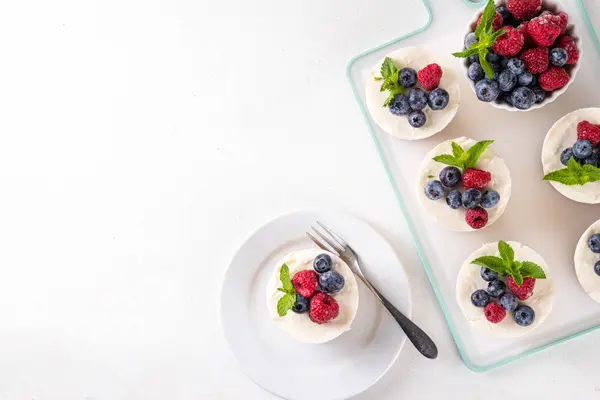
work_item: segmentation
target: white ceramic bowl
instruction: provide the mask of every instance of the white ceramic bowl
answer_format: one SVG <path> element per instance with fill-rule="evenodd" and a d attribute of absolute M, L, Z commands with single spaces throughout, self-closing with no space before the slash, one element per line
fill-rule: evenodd
<path fill-rule="evenodd" d="M 536 103 L 530 108 L 526 110 L 522 110 L 512 106 L 501 100 L 496 100 L 490 103 L 493 107 L 513 112 L 516 111 L 530 111 L 541 108 L 554 101 L 562 94 L 566 91 L 574 80 L 580 67 L 583 54 L 582 53 L 581 39 L 576 28 L 573 24 L 569 24 L 565 34 L 573 37 L 578 48 L 580 56 L 578 63 L 574 65 L 566 65 L 565 69 L 569 75 L 570 79 L 566 86 L 550 93 L 542 103 Z M 563 10 L 559 6 L 559 2 L 548 0 L 542 0 L 542 9 L 554 12 Z M 465 37 L 475 29 L 477 22 L 483 11 L 483 8 L 476 12 L 473 18 L 468 25 L 468 29 L 462 37 L 463 43 Z M 464 58 L 464 64 L 465 68 L 464 71 L 468 81 L 475 94 L 475 82 L 468 78 L 468 59 Z M 505 5 L 505 0 L 496 1 L 496 6 Z"/>

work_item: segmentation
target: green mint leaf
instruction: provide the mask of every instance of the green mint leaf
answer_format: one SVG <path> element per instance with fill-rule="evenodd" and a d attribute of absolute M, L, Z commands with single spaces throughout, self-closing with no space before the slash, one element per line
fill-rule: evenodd
<path fill-rule="evenodd" d="M 590 182 L 594 182 L 600 180 L 600 169 L 594 166 L 589 164 L 586 164 L 582 166 L 582 180 L 581 178 L 582 184 L 584 184 Z"/>
<path fill-rule="evenodd" d="M 574 172 L 574 171 L 567 168 L 565 168 L 558 170 L 554 171 L 547 174 L 542 179 L 548 181 L 553 181 L 561 183 L 568 186 L 580 185 L 579 174 Z"/>
<path fill-rule="evenodd" d="M 455 142 L 452 141 L 451 143 L 452 149 L 453 154 L 455 158 L 459 159 L 464 153 L 464 151 L 462 147 Z"/>
<path fill-rule="evenodd" d="M 493 0 L 488 0 L 480 21 L 480 22 L 475 31 L 475 35 L 479 40 L 483 33 L 488 34 L 493 28 L 493 21 L 496 14 L 496 10 L 495 5 Z"/>
<path fill-rule="evenodd" d="M 517 285 L 517 286 L 521 286 L 523 283 L 523 277 L 519 271 L 518 270 L 516 271 L 512 271 L 514 272 L 510 275 L 514 278 L 513 279 Z"/>
<path fill-rule="evenodd" d="M 431 179 L 436 177 L 433 175 L 428 175 L 428 179 Z"/>
<path fill-rule="evenodd" d="M 383 104 L 382 107 L 387 107 L 393 100 L 395 96 L 395 94 L 391 92 Z"/>
<path fill-rule="evenodd" d="M 502 240 L 498 242 L 498 249 L 500 254 L 506 265 L 511 265 L 514 260 L 514 251 L 510 245 L 504 241 L 502 241 Z"/>
<path fill-rule="evenodd" d="M 508 32 L 508 30 L 504 29 L 500 29 L 500 30 L 493 32 L 489 39 L 490 43 L 490 47 L 494 45 L 495 44 L 497 39 L 501 36 Z"/>
<path fill-rule="evenodd" d="M 458 159 L 452 155 L 447 154 L 443 154 L 432 158 L 434 161 L 442 163 L 447 165 L 454 166 L 461 168 L 465 167 L 464 166 L 462 162 Z"/>
<path fill-rule="evenodd" d="M 277 311 L 279 316 L 281 317 L 285 316 L 290 309 L 294 306 L 296 299 L 296 294 L 294 293 L 291 294 L 287 293 L 286 294 L 282 296 L 279 300 L 277 304 Z"/>
<path fill-rule="evenodd" d="M 496 272 L 500 275 L 506 275 L 506 268 L 503 259 L 495 256 L 482 256 L 472 261 L 471 263 L 488 268 Z"/>
<path fill-rule="evenodd" d="M 383 80 L 385 78 L 379 77 L 374 77 L 374 80 L 379 81 Z"/>
<path fill-rule="evenodd" d="M 488 79 L 492 79 L 494 74 L 494 71 L 492 67 L 487 60 L 488 49 L 484 47 L 479 50 L 479 60 L 483 70 L 485 74 Z"/>
<path fill-rule="evenodd" d="M 478 53 L 480 45 L 478 43 L 474 43 L 468 48 L 460 52 L 458 52 L 452 53 L 453 56 L 459 58 L 466 58 Z"/>
<path fill-rule="evenodd" d="M 289 293 L 287 291 L 282 288 L 277 288 L 277 290 L 284 293 Z"/>
<path fill-rule="evenodd" d="M 383 62 L 380 69 L 381 76 L 386 80 L 390 79 L 393 73 L 394 74 L 398 70 L 394 64 L 394 62 L 391 58 L 387 57 L 386 57 Z"/>
<path fill-rule="evenodd" d="M 545 273 L 541 267 L 537 264 L 533 262 L 528 261 L 524 261 L 521 266 L 520 271 L 523 277 L 529 277 L 537 279 L 545 279 L 546 277 Z"/>
<path fill-rule="evenodd" d="M 291 280 L 289 273 L 289 267 L 285 263 L 281 265 L 280 272 L 280 280 L 282 284 L 283 291 L 285 291 L 285 293 L 295 293 Z"/>
<path fill-rule="evenodd" d="M 600 180 L 600 169 L 592 165 L 587 164 L 582 167 L 572 156 L 568 162 L 566 168 L 554 171 L 544 176 L 543 180 L 558 182 L 568 186 L 583 185 L 589 182 L 594 182 Z"/>
<path fill-rule="evenodd" d="M 495 141 L 492 140 L 485 140 L 476 143 L 472 146 L 461 156 L 461 160 L 463 160 L 465 169 L 472 168 L 476 166 L 478 160 L 483 153 L 487 148 L 490 145 Z"/>
<path fill-rule="evenodd" d="M 573 158 L 575 157 L 571 157 L 568 161 L 567 164 L 567 168 L 573 171 L 579 172 L 582 170 L 582 166 Z"/>

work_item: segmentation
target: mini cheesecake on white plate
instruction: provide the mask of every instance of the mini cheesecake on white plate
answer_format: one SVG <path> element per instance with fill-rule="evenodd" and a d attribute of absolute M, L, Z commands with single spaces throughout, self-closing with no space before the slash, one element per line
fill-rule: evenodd
<path fill-rule="evenodd" d="M 595 301 L 600 303 L 600 219 L 591 225 L 582 235 L 577 244 L 574 256 L 574 263 L 576 274 L 581 285 L 588 295 Z"/>

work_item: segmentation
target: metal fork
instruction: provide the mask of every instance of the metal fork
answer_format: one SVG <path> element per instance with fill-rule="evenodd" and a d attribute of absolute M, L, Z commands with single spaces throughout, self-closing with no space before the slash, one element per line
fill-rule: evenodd
<path fill-rule="evenodd" d="M 312 225 L 311 229 L 326 243 L 326 245 L 310 233 L 306 232 L 308 236 L 317 246 L 326 251 L 331 252 L 339 257 L 349 266 L 352 271 L 371 291 L 374 295 L 390 313 L 400 326 L 412 343 L 421 354 L 428 358 L 433 359 L 437 358 L 438 352 L 437 347 L 431 338 L 420 328 L 404 315 L 387 300 L 365 277 L 361 270 L 357 255 L 347 243 L 323 224 L 317 221 L 317 223 L 327 234 L 323 233 Z"/>

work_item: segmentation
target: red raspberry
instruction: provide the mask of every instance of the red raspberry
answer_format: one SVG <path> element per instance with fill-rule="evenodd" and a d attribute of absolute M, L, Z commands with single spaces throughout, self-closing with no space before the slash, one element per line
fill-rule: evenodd
<path fill-rule="evenodd" d="M 542 4 L 542 0 L 507 0 L 506 7 L 512 14 L 516 19 L 520 20 L 524 20 L 528 19 L 538 13 L 541 8 Z"/>
<path fill-rule="evenodd" d="M 492 48 L 497 55 L 506 56 L 516 56 L 522 49 L 524 45 L 524 37 L 522 33 L 518 30 L 510 26 L 506 26 L 501 29 L 508 31 L 498 38 Z"/>
<path fill-rule="evenodd" d="M 503 19 L 500 13 L 496 12 L 496 14 L 493 21 L 493 30 L 496 31 L 500 29 L 503 25 Z M 477 22 L 477 26 L 479 25 L 481 20 L 482 16 L 480 16 Z"/>
<path fill-rule="evenodd" d="M 580 121 L 577 127 L 577 134 L 578 140 L 587 140 L 591 142 L 594 147 L 600 144 L 600 125 L 593 124 L 588 121 Z"/>
<path fill-rule="evenodd" d="M 314 294 L 317 289 L 318 285 L 318 279 L 317 275 L 315 271 L 311 269 L 299 271 L 295 274 L 292 279 L 292 284 L 296 292 L 304 297 L 309 298 Z"/>
<path fill-rule="evenodd" d="M 547 47 L 552 45 L 561 33 L 560 20 L 559 17 L 557 23 L 549 18 L 541 17 L 536 17 L 528 22 L 527 29 L 529 35 L 536 44 Z"/>
<path fill-rule="evenodd" d="M 579 61 L 579 51 L 572 37 L 568 36 L 562 36 L 557 39 L 556 46 L 564 49 L 567 51 L 568 57 L 566 64 L 570 65 L 575 64 Z"/>
<path fill-rule="evenodd" d="M 495 302 L 491 302 L 486 305 L 484 309 L 484 313 L 487 320 L 492 323 L 499 323 L 505 318 L 506 314 L 506 310 L 502 306 Z"/>
<path fill-rule="evenodd" d="M 564 34 L 567 28 L 568 24 L 568 16 L 565 12 L 561 12 L 558 14 L 553 14 L 549 11 L 547 10 L 541 13 L 540 16 L 541 17 L 545 18 L 559 26 L 561 29 L 561 34 Z"/>
<path fill-rule="evenodd" d="M 324 293 L 320 292 L 310 299 L 309 317 L 312 322 L 319 324 L 327 323 L 337 317 L 339 313 L 339 306 L 336 300 L 332 297 Z"/>
<path fill-rule="evenodd" d="M 528 22 L 529 21 L 523 21 L 516 29 L 523 34 L 524 40 L 524 48 L 529 48 L 534 47 L 536 46 L 532 39 L 530 38 L 527 30 Z"/>
<path fill-rule="evenodd" d="M 569 81 L 569 76 L 567 72 L 561 67 L 551 66 L 548 70 L 541 74 L 538 79 L 539 86 L 546 91 L 552 91 L 564 87 Z"/>
<path fill-rule="evenodd" d="M 442 76 L 443 72 L 441 68 L 438 64 L 433 63 L 426 66 L 419 71 L 418 70 L 417 78 L 419 83 L 425 90 L 430 91 L 438 87 Z"/>
<path fill-rule="evenodd" d="M 472 209 L 467 209 L 465 216 L 465 220 L 470 227 L 474 229 L 481 229 L 487 224 L 488 220 L 488 214 L 486 210 L 480 207 Z"/>
<path fill-rule="evenodd" d="M 535 278 L 524 278 L 522 286 L 518 286 L 512 277 L 513 276 L 509 276 L 507 280 L 507 286 L 516 297 L 520 300 L 525 300 L 530 297 L 533 293 L 534 288 L 535 284 Z"/>
<path fill-rule="evenodd" d="M 520 54 L 520 59 L 524 61 L 527 70 L 533 74 L 539 74 L 547 70 L 549 65 L 549 52 L 548 48 L 544 47 L 537 47 L 535 48 L 527 49 Z"/>
<path fill-rule="evenodd" d="M 491 180 L 491 173 L 489 172 L 477 169 L 466 169 L 463 174 L 463 184 L 466 189 L 470 189 L 472 188 L 479 189 L 483 189 Z"/>

